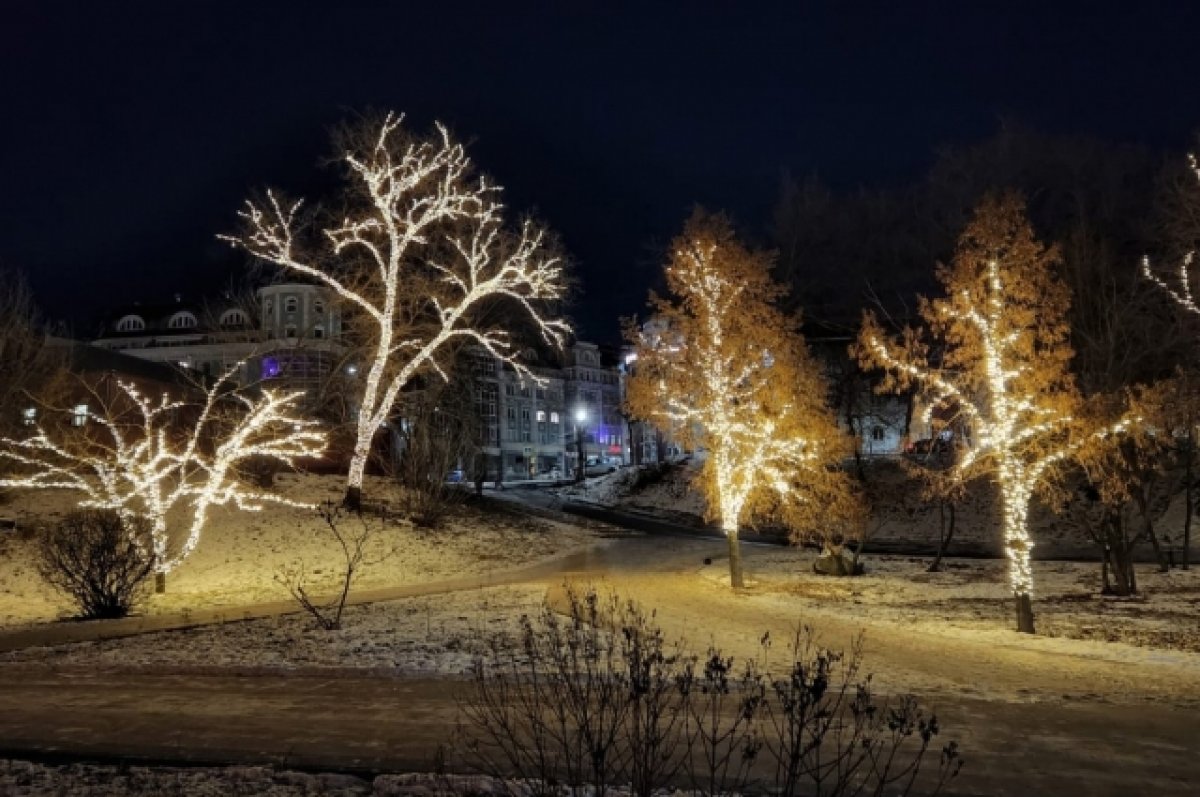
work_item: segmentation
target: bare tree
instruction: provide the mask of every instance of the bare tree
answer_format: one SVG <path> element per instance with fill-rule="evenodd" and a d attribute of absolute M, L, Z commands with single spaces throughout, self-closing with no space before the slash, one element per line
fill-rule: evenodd
<path fill-rule="evenodd" d="M 338 544 L 342 559 L 337 592 L 325 601 L 310 594 L 306 570 L 303 562 L 296 567 L 282 570 L 275 575 L 275 581 L 287 589 L 293 598 L 314 620 L 321 629 L 328 631 L 340 629 L 344 611 L 353 583 L 363 567 L 372 566 L 385 560 L 389 553 L 374 557 L 369 556 L 370 544 L 386 520 L 382 516 L 376 525 L 359 512 L 357 516 L 357 527 L 355 531 L 347 530 L 339 507 L 328 501 L 316 509 L 324 528 Z"/>
<path fill-rule="evenodd" d="M 48 340 L 48 329 L 38 310 L 26 279 L 18 272 L 0 270 L 0 371 L 4 376 L 0 380 L 0 435 L 16 434 L 20 427 L 34 421 L 42 402 L 50 399 L 55 385 L 61 383 L 66 375 L 65 349 L 51 346 Z M 28 409 L 33 409 L 33 418 L 26 414 Z"/>
<path fill-rule="evenodd" d="M 545 341 L 559 347 L 570 329 L 565 321 L 546 314 L 544 305 L 564 296 L 563 262 L 546 231 L 528 218 L 513 231 L 505 227 L 499 187 L 477 176 L 464 149 L 440 123 L 431 137 L 418 137 L 401 130 L 402 117 L 389 113 L 385 118 L 348 129 L 342 137 L 348 184 L 342 203 L 344 212 L 317 223 L 319 238 L 307 247 L 300 239 L 299 202 L 287 203 L 270 190 L 262 202 L 249 202 L 242 214 L 247 230 L 223 239 L 297 276 L 313 279 L 333 289 L 354 314 L 353 321 L 370 340 L 370 352 L 358 402 L 354 449 L 348 473 L 346 505 L 359 508 L 365 470 L 376 433 L 390 417 L 400 393 L 418 374 L 432 372 L 444 376 L 445 349 L 456 343 L 473 343 L 533 379 L 533 375 L 518 361 L 507 324 L 478 324 L 486 305 L 497 300 L 510 301 L 518 314 L 532 321 Z"/>

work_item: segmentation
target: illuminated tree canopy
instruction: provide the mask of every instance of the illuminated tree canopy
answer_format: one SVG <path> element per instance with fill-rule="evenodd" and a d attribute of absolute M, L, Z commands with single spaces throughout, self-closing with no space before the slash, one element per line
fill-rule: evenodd
<path fill-rule="evenodd" d="M 243 234 L 222 238 L 287 272 L 322 283 L 336 292 L 369 340 L 357 416 L 354 450 L 348 473 L 347 504 L 357 507 L 372 440 L 391 414 L 401 390 L 419 373 L 430 371 L 445 375 L 440 359 L 455 342 L 478 346 L 537 382 L 517 356 L 510 329 L 518 324 L 534 327 L 548 344 L 560 347 L 570 326 L 547 313 L 547 303 L 564 297 L 564 264 L 545 229 L 527 219 L 511 230 L 505 226 L 499 187 L 475 175 L 465 150 L 440 123 L 431 137 L 421 138 L 403 131 L 399 115 L 388 114 L 383 120 L 358 127 L 345 136 L 343 160 L 348 178 L 342 213 L 317 224 L 316 240 L 301 241 L 300 202 L 287 203 L 270 191 L 263 202 L 248 202 L 241 215 L 247 225 Z M 497 301 L 510 302 L 516 313 L 487 313 L 483 310 Z M 505 323 L 484 323 L 483 318 L 505 318 Z"/>
<path fill-rule="evenodd" d="M 15 472 L 0 479 L 0 487 L 74 490 L 83 494 L 80 507 L 110 509 L 123 515 L 143 517 L 150 521 L 155 572 L 165 574 L 176 568 L 198 545 L 211 508 L 232 505 L 244 511 L 260 511 L 267 503 L 307 506 L 273 494 L 249 489 L 238 478 L 237 467 L 251 458 L 266 458 L 291 466 L 299 459 L 323 454 L 326 435 L 295 411 L 303 392 L 281 393 L 266 391 L 256 398 L 232 390 L 230 379 L 237 366 L 208 391 L 201 406 L 162 395 L 156 398 L 144 395 L 134 384 L 118 381 L 114 391 L 92 393 L 100 410 L 89 410 L 84 425 L 35 426 L 33 434 L 25 439 L 0 438 L 0 459 L 13 464 Z M 183 530 L 172 534 L 174 524 Z"/>
<path fill-rule="evenodd" d="M 936 272 L 946 296 L 920 302 L 923 331 L 906 328 L 900 342 L 891 341 L 872 314 L 866 314 L 857 349 L 863 365 L 888 372 L 880 390 L 903 390 L 915 385 L 923 391 L 925 423 L 937 409 L 953 416 L 972 436 L 956 463 L 957 476 L 964 478 L 982 470 L 993 473 L 999 485 L 1003 507 L 1003 532 L 1012 589 L 1017 600 L 1018 630 L 1033 632 L 1031 552 L 1033 545 L 1028 526 L 1030 502 L 1063 462 L 1087 442 L 1122 430 L 1127 422 L 1089 430 L 1077 417 L 1082 402 L 1068 367 L 1072 356 L 1068 326 L 1069 290 L 1054 274 L 1060 253 L 1037 242 L 1025 215 L 1023 202 L 1011 198 L 985 200 L 960 238 L 952 264 Z"/>
<path fill-rule="evenodd" d="M 653 321 L 644 329 L 630 323 L 625 333 L 637 350 L 636 369 L 628 384 L 627 411 L 669 431 L 686 446 L 708 450 L 697 484 L 707 501 L 709 519 L 719 520 L 729 540 L 732 586 L 744 584 L 738 542 L 739 525 L 756 517 L 779 516 L 797 529 L 842 522 L 835 507 L 849 507 L 849 482 L 835 466 L 849 448 L 826 404 L 827 388 L 797 329 L 797 321 L 782 314 L 775 305 L 783 290 L 769 278 L 770 255 L 746 249 L 736 239 L 727 219 L 697 212 L 674 243 L 664 274 L 672 299 L 652 297 Z"/>

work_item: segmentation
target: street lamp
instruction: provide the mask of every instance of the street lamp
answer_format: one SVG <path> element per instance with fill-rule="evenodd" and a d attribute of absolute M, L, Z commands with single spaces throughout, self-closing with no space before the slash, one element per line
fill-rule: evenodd
<path fill-rule="evenodd" d="M 576 483 L 582 482 L 584 478 L 584 460 L 583 437 L 583 425 L 587 418 L 587 413 L 585 408 L 581 406 L 575 410 L 577 453 L 577 466 L 575 479 Z"/>

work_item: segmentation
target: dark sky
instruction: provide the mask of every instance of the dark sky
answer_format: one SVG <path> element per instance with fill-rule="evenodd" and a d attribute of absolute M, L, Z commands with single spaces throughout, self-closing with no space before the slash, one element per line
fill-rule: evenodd
<path fill-rule="evenodd" d="M 213 236 L 232 227 L 240 201 L 253 189 L 273 184 L 297 193 L 323 184 L 318 161 L 329 153 L 328 127 L 355 110 L 371 107 L 403 110 L 421 128 L 438 118 L 472 141 L 475 160 L 507 188 L 510 207 L 535 211 L 559 232 L 577 265 L 584 293 L 572 311 L 586 337 L 615 340 L 618 316 L 640 311 L 656 271 L 654 249 L 674 235 L 694 202 L 730 210 L 746 228 L 763 231 L 782 173 L 815 173 L 837 186 L 891 184 L 920 177 L 940 145 L 969 142 L 992 133 L 1001 115 L 1050 132 L 1081 133 L 1181 150 L 1200 120 L 1200 7 L 1186 2 L 996 3 L 654 3 L 381 2 L 377 3 L 31 2 L 3 0 L 0 17 L 0 264 L 28 271 L 43 306 L 88 335 L 92 318 L 121 301 L 220 290 L 242 261 Z"/>

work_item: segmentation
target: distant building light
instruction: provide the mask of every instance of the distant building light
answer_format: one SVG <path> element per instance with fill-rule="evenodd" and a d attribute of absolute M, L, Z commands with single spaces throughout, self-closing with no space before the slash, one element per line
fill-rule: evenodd
<path fill-rule="evenodd" d="M 35 424 L 36 420 L 37 411 L 35 407 L 24 408 L 22 415 L 22 421 L 24 426 L 31 426 Z"/>
<path fill-rule="evenodd" d="M 347 373 L 352 376 L 358 374 L 358 367 L 352 364 L 346 367 Z"/>
<path fill-rule="evenodd" d="M 628 365 L 638 360 L 638 356 L 636 352 L 630 352 L 625 355 L 624 361 L 626 365 Z"/>

